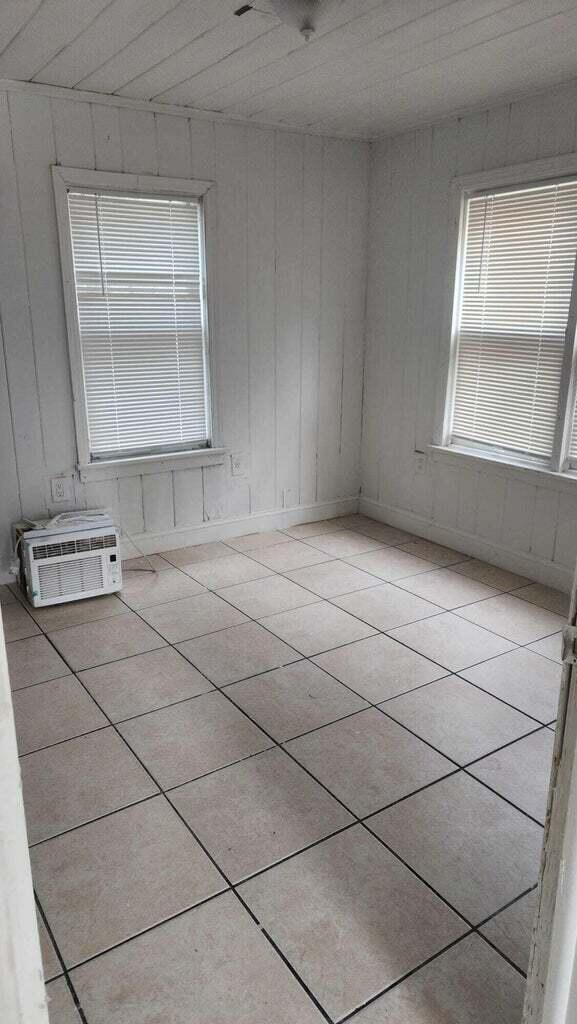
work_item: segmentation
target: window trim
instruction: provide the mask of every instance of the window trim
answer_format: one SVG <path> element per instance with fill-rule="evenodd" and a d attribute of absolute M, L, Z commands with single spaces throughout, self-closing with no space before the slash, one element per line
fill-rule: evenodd
<path fill-rule="evenodd" d="M 183 179 L 119 172 L 99 171 L 53 165 L 51 169 L 56 209 L 71 377 L 77 451 L 77 467 L 83 479 L 105 479 L 114 476 L 132 475 L 139 464 L 146 467 L 177 459 L 189 460 L 195 466 L 215 464 L 213 454 L 222 457 L 222 448 L 215 448 L 219 434 L 212 388 L 214 377 L 213 346 L 211 342 L 211 326 L 214 322 L 213 295 L 214 261 L 212 240 L 216 237 L 215 182 L 196 179 Z M 206 311 L 207 418 L 209 437 L 207 444 L 182 450 L 142 453 L 137 456 L 119 456 L 95 460 L 91 458 L 79 328 L 78 323 L 73 255 L 68 210 L 68 191 L 75 188 L 147 195 L 184 196 L 202 199 L 203 213 L 201 224 L 204 258 L 204 300 Z"/>
<path fill-rule="evenodd" d="M 443 324 L 442 347 L 437 388 L 435 420 L 431 450 L 439 453 L 443 450 L 468 458 L 478 458 L 501 465 L 514 467 L 533 473 L 538 472 L 550 474 L 556 479 L 567 479 L 575 487 L 572 475 L 577 467 L 567 456 L 561 457 L 571 425 L 572 402 L 577 386 L 577 260 L 573 284 L 566 336 L 559 407 L 562 414 L 558 419 L 552 459 L 543 462 L 512 453 L 503 452 L 466 443 L 456 444 L 451 442 L 450 431 L 454 398 L 457 357 L 458 327 L 461 300 L 460 291 L 464 253 L 464 241 L 466 200 L 471 196 L 486 191 L 495 191 L 523 185 L 542 184 L 571 176 L 577 176 L 577 153 L 458 176 L 452 179 L 449 188 L 449 235 L 447 243 L 448 259 Z"/>

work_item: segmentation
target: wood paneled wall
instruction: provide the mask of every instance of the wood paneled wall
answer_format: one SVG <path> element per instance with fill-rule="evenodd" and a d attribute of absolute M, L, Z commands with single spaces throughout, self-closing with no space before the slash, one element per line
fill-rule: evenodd
<path fill-rule="evenodd" d="M 217 192 L 215 315 L 211 328 L 215 370 L 214 395 L 224 445 L 243 459 L 244 475 L 232 476 L 229 459 L 221 466 L 75 484 L 77 506 L 109 506 L 131 535 L 175 535 L 205 522 L 357 497 L 359 488 L 368 172 L 368 144 L 203 120 L 13 90 L 0 94 L 0 311 L 4 359 L 0 363 L 0 567 L 5 569 L 9 555 L 9 524 L 21 514 L 35 516 L 64 509 L 50 503 L 50 478 L 74 475 L 77 460 L 56 223 L 50 171 L 51 164 L 214 180 Z"/>
<path fill-rule="evenodd" d="M 463 459 L 452 463 L 427 457 L 424 467 L 414 454 L 432 444 L 437 398 L 437 369 L 441 360 L 450 263 L 454 257 L 449 244 L 449 182 L 457 175 L 576 151 L 577 86 L 572 85 L 385 141 L 373 146 L 371 172 L 369 265 L 362 488 L 366 509 L 391 517 L 401 516 L 407 527 L 528 572 L 559 585 L 567 585 L 577 556 L 577 480 L 555 481 Z"/>

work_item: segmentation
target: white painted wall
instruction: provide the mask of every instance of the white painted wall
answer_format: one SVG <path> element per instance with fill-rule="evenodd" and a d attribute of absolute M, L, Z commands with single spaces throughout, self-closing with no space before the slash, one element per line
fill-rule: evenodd
<path fill-rule="evenodd" d="M 425 451 L 433 439 L 437 394 L 437 371 L 443 350 L 445 306 L 453 254 L 449 242 L 449 184 L 453 176 L 576 151 L 577 86 L 573 84 L 534 97 L 374 144 L 371 169 L 369 268 L 361 508 L 370 513 L 404 525 L 411 530 L 568 590 L 577 553 L 577 481 L 551 479 L 526 471 L 452 458 L 428 459 L 424 472 L 417 472 L 415 450 Z"/>
<path fill-rule="evenodd" d="M 77 506 L 110 506 L 122 525 L 150 550 L 204 539 L 207 523 L 298 507 L 307 511 L 318 503 L 330 514 L 335 499 L 357 499 L 359 487 L 368 169 L 368 144 L 229 124 L 117 106 L 19 90 L 0 94 L 0 319 L 4 356 L 0 364 L 0 572 L 9 560 L 9 523 L 21 515 L 34 516 L 67 508 L 50 504 L 50 478 L 74 474 L 77 460 L 56 223 L 50 171 L 51 164 L 215 180 L 217 197 L 215 322 L 211 325 L 215 367 L 214 394 L 224 445 L 245 458 L 246 475 L 232 477 L 230 464 L 82 484 L 75 480 Z M 262 518 L 248 521 L 239 533 L 263 523 Z"/>

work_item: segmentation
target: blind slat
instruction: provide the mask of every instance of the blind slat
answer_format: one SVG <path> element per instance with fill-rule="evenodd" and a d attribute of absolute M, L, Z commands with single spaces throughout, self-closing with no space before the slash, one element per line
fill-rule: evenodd
<path fill-rule="evenodd" d="M 492 446 L 531 456 L 550 458 L 554 441 L 566 331 L 577 248 L 577 181 L 566 182 L 474 196 L 467 200 L 457 336 L 456 374 L 451 433 L 454 439 Z"/>
<path fill-rule="evenodd" d="M 201 208 L 199 200 L 75 191 L 69 191 L 68 202 L 91 458 L 197 446 L 208 440 L 205 309 L 203 304 Z"/>

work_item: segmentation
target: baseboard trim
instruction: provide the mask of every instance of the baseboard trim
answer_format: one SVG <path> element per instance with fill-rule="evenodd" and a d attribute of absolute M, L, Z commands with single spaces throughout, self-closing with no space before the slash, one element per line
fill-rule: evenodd
<path fill-rule="evenodd" d="M 573 578 L 573 569 L 543 560 L 523 552 L 519 552 L 477 536 L 455 528 L 442 527 L 421 516 L 410 511 L 384 505 L 368 498 L 361 497 L 359 504 L 359 512 L 437 543 L 442 544 L 536 581 L 559 589 L 565 592 L 570 592 Z"/>
<path fill-rule="evenodd" d="M 249 533 L 267 530 L 281 529 L 307 522 L 356 513 L 358 509 L 359 498 L 353 497 L 300 506 L 290 509 L 283 509 L 220 520 L 216 520 L 181 529 L 154 533 L 149 532 L 128 536 L 124 534 L 121 538 L 121 556 L 125 558 L 132 557 L 141 553 L 151 554 L 190 545 L 219 541 Z M 0 583 L 13 583 L 15 578 L 4 567 L 0 572 Z"/>
<path fill-rule="evenodd" d="M 267 530 L 280 529 L 310 521 L 315 521 L 353 513 L 358 511 L 358 496 L 287 509 L 283 509 L 220 520 L 210 521 L 183 529 L 154 533 L 149 532 L 122 538 L 121 549 L 122 557 L 130 557 L 138 553 L 134 546 L 148 554 L 191 545 L 219 541 L 249 533 Z"/>

